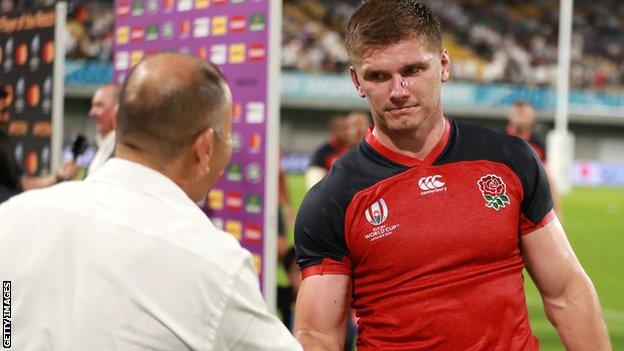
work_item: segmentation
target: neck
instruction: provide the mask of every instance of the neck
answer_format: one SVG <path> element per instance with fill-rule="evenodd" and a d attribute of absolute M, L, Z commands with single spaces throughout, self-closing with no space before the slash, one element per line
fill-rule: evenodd
<path fill-rule="evenodd" d="M 424 121 L 420 126 L 415 129 L 404 132 L 397 132 L 385 130 L 382 126 L 376 125 L 372 132 L 374 137 L 378 139 L 381 144 L 393 151 L 421 160 L 425 159 L 427 155 L 431 152 L 438 143 L 443 135 L 445 130 L 445 120 L 442 114 L 431 117 Z"/>
<path fill-rule="evenodd" d="M 183 170 L 188 168 L 184 166 L 184 158 L 182 157 L 166 162 L 155 160 L 149 153 L 142 149 L 134 146 L 130 146 L 120 142 L 117 142 L 116 147 L 116 157 L 122 159 L 140 164 L 144 166 L 152 169 L 164 175 L 170 179 L 184 191 L 190 198 L 194 200 L 194 193 L 192 183 L 188 177 L 188 172 L 184 172 Z"/>

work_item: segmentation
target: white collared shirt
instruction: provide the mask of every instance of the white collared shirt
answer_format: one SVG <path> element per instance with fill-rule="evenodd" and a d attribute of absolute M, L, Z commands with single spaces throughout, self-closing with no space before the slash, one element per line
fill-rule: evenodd
<path fill-rule="evenodd" d="M 206 216 L 174 182 L 157 171 L 129 161 L 113 158 L 83 182 L 67 182 L 50 188 L 23 193 L 0 206 L 0 280 L 12 282 L 12 341 L 14 350 L 301 350 L 300 346 L 276 317 L 269 313 L 261 296 L 251 257 L 232 236 L 215 228 Z"/>
<path fill-rule="evenodd" d="M 87 175 L 91 174 L 104 165 L 104 163 L 112 157 L 115 150 L 116 136 L 116 132 L 113 130 L 103 136 L 99 135 L 96 136 L 96 143 L 98 147 L 97 151 L 93 157 L 88 167 L 87 171 Z"/>

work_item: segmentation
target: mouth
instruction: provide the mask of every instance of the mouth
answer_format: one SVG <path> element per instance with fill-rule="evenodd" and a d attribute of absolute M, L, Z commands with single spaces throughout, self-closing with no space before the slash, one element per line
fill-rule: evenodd
<path fill-rule="evenodd" d="M 389 110 L 387 111 L 393 114 L 406 114 L 411 112 L 417 108 L 419 106 L 417 105 L 408 105 L 410 106 L 405 106 L 394 108 L 387 109 Z"/>

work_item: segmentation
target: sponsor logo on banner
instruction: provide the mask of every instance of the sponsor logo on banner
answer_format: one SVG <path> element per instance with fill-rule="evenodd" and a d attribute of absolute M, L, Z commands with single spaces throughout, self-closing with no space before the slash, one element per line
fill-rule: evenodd
<path fill-rule="evenodd" d="M 26 90 L 25 81 L 24 77 L 20 77 L 17 82 L 15 88 L 16 95 L 15 102 L 15 110 L 18 114 L 19 113 L 23 112 L 25 105 L 25 101 L 24 97 Z"/>
<path fill-rule="evenodd" d="M 178 51 L 179 53 L 191 55 L 192 54 L 192 50 L 188 47 L 182 47 L 178 49 Z"/>
<path fill-rule="evenodd" d="M 255 44 L 251 44 L 249 50 L 249 59 L 253 61 L 261 61 L 265 59 L 266 55 L 266 48 L 265 44 L 259 43 Z"/>
<path fill-rule="evenodd" d="M 146 29 L 146 32 L 145 37 L 146 41 L 154 41 L 158 39 L 160 29 L 158 24 L 149 24 Z"/>
<path fill-rule="evenodd" d="M 139 16 L 143 15 L 144 11 L 144 5 L 143 0 L 133 0 L 132 5 L 132 10 L 131 12 L 132 16 Z"/>
<path fill-rule="evenodd" d="M 130 57 L 129 52 L 125 51 L 120 51 L 116 53 L 115 58 L 115 69 L 118 70 L 126 70 L 130 68 Z"/>
<path fill-rule="evenodd" d="M 29 125 L 27 121 L 19 120 L 14 120 L 9 123 L 8 129 L 8 133 L 13 136 L 24 136 L 28 134 L 29 129 Z"/>
<path fill-rule="evenodd" d="M 164 23 L 161 28 L 161 36 L 165 39 L 167 40 L 172 39 L 175 33 L 175 27 L 173 22 L 169 21 Z"/>
<path fill-rule="evenodd" d="M 130 36 L 132 41 L 134 42 L 138 42 L 142 41 L 145 33 L 144 34 L 144 29 L 142 25 L 136 25 L 132 27 Z"/>
<path fill-rule="evenodd" d="M 443 192 L 447 190 L 446 183 L 442 179 L 442 175 L 436 175 L 430 176 L 423 177 L 419 179 L 418 184 L 421 190 L 424 190 L 419 194 L 423 195 L 427 195 L 433 193 Z"/>
<path fill-rule="evenodd" d="M 21 66 L 22 65 L 26 63 L 28 55 L 28 48 L 27 44 L 23 43 L 22 43 L 17 46 L 15 53 L 15 60 L 16 64 Z"/>
<path fill-rule="evenodd" d="M 265 103 L 261 102 L 248 102 L 246 106 L 246 122 L 253 124 L 259 124 L 264 122 L 265 118 Z"/>
<path fill-rule="evenodd" d="M 209 7 L 210 5 L 210 0 L 195 0 L 195 9 L 204 9 Z"/>
<path fill-rule="evenodd" d="M 117 44 L 125 44 L 129 42 L 130 30 L 128 26 L 121 26 L 117 28 L 116 37 Z"/>
<path fill-rule="evenodd" d="M 262 260 L 261 256 L 257 254 L 253 254 L 252 256 L 255 268 L 257 273 L 260 274 L 262 271 Z"/>
<path fill-rule="evenodd" d="M 188 11 L 192 9 L 193 5 L 193 0 L 178 0 L 177 7 L 177 11 L 180 12 Z"/>
<path fill-rule="evenodd" d="M 136 50 L 131 52 L 131 58 L 130 56 L 131 62 L 131 66 L 133 66 L 135 65 L 143 58 L 144 52 L 140 50 Z"/>
<path fill-rule="evenodd" d="M 33 175 L 37 172 L 38 166 L 39 161 L 37 153 L 35 151 L 31 151 L 26 155 L 25 162 L 24 161 L 26 170 L 29 175 Z"/>
<path fill-rule="evenodd" d="M 40 88 L 38 84 L 34 84 L 29 87 L 27 97 L 27 102 L 30 107 L 34 107 L 38 105 L 40 100 L 41 93 Z"/>
<path fill-rule="evenodd" d="M 50 113 L 51 109 L 51 103 L 52 85 L 52 81 L 51 76 L 47 76 L 44 82 L 43 87 L 43 92 L 44 98 L 42 104 L 42 112 L 45 114 Z"/>
<path fill-rule="evenodd" d="M 241 164 L 237 163 L 230 163 L 227 169 L 226 175 L 226 179 L 230 181 L 237 182 L 241 181 L 243 177 L 243 168 Z"/>
<path fill-rule="evenodd" d="M 233 103 L 232 109 L 233 121 L 235 123 L 240 121 L 242 117 L 242 104 L 238 103 Z"/>
<path fill-rule="evenodd" d="M 252 153 L 260 153 L 262 149 L 262 135 L 259 133 L 254 133 L 250 135 L 249 140 L 249 152 Z"/>
<path fill-rule="evenodd" d="M 252 31 L 261 31 L 265 29 L 266 27 L 266 17 L 264 13 L 253 13 L 249 18 L 249 30 Z"/>
<path fill-rule="evenodd" d="M 252 224 L 246 224 L 244 234 L 245 240 L 251 243 L 260 243 L 260 242 L 262 238 L 262 227 L 258 225 Z"/>
<path fill-rule="evenodd" d="M 41 44 L 40 43 L 40 38 L 39 34 L 36 34 L 33 38 L 31 42 L 30 49 L 31 53 L 30 62 L 30 67 L 31 71 L 35 71 L 39 68 L 40 59 L 39 57 Z"/>
<path fill-rule="evenodd" d="M 217 217 L 213 217 L 209 219 L 217 229 L 223 230 L 224 228 L 224 220 L 221 218 Z"/>
<path fill-rule="evenodd" d="M 241 240 L 242 234 L 242 222 L 238 221 L 230 220 L 226 220 L 225 223 L 225 231 L 229 233 L 233 236 L 239 241 Z"/>
<path fill-rule="evenodd" d="M 117 8 L 117 16 L 120 17 L 124 17 L 130 14 L 130 6 L 129 2 L 125 1 L 117 3 L 119 4 Z"/>
<path fill-rule="evenodd" d="M 256 184 L 260 182 L 262 179 L 262 170 L 261 166 L 257 163 L 251 163 L 247 166 L 246 171 L 246 177 L 248 182 L 252 184 Z"/>
<path fill-rule="evenodd" d="M 213 210 L 219 210 L 223 209 L 224 205 L 224 193 L 222 190 L 218 189 L 212 189 L 208 194 L 207 200 L 208 204 L 208 207 Z"/>
<path fill-rule="evenodd" d="M 252 214 L 257 214 L 261 213 L 262 209 L 262 200 L 260 196 L 254 195 L 248 195 L 245 200 L 245 211 Z"/>
<path fill-rule="evenodd" d="M 234 64 L 242 63 L 245 62 L 246 47 L 244 43 L 234 43 L 236 44 L 231 44 L 229 48 L 229 63 Z"/>
<path fill-rule="evenodd" d="M 236 4 L 245 2 L 245 0 L 231 0 L 231 3 Z"/>
<path fill-rule="evenodd" d="M 183 39 L 189 37 L 191 33 L 191 25 L 190 20 L 183 20 L 180 24 L 180 32 L 178 37 Z"/>
<path fill-rule="evenodd" d="M 51 122 L 47 121 L 39 121 L 34 123 L 32 130 L 32 135 L 38 137 L 50 137 L 52 133 L 52 126 Z"/>
<path fill-rule="evenodd" d="M 221 65 L 226 63 L 227 61 L 227 45 L 223 44 L 216 44 L 218 45 L 213 45 L 211 48 L 211 52 L 210 61 L 217 65 Z"/>
<path fill-rule="evenodd" d="M 225 207 L 229 210 L 233 210 L 238 211 L 243 209 L 243 196 L 241 193 L 237 192 L 227 192 L 225 198 Z"/>
<path fill-rule="evenodd" d="M 227 16 L 214 16 L 212 20 L 212 35 L 215 36 L 221 36 L 226 34 L 227 32 L 227 23 L 228 19 Z"/>
<path fill-rule="evenodd" d="M 160 0 L 147 0 L 147 10 L 149 14 L 154 14 L 158 12 L 158 1 Z"/>
<path fill-rule="evenodd" d="M 174 8 L 175 5 L 174 0 L 163 0 L 163 5 L 165 13 L 166 12 L 172 12 Z"/>
<path fill-rule="evenodd" d="M 510 204 L 510 199 L 507 194 L 506 184 L 505 183 L 500 176 L 493 174 L 488 174 L 483 176 L 478 180 L 477 185 L 483 197 L 486 202 L 485 207 L 492 208 L 497 211 L 500 209 L 505 207 Z"/>
<path fill-rule="evenodd" d="M 234 153 L 237 153 L 241 151 L 243 147 L 243 138 L 241 134 L 237 132 L 233 132 L 232 135 L 232 148 Z"/>
<path fill-rule="evenodd" d="M 42 55 L 44 63 L 48 64 L 52 62 L 54 57 L 54 45 L 53 41 L 48 41 L 44 44 L 43 49 L 43 53 Z"/>
<path fill-rule="evenodd" d="M 245 15 L 241 14 L 237 15 L 235 15 L 230 18 L 230 31 L 235 32 L 244 32 L 247 24 Z"/>
<path fill-rule="evenodd" d="M 209 36 L 210 26 L 210 19 L 207 17 L 199 17 L 201 18 L 197 18 L 194 20 L 193 29 L 193 37 L 196 38 L 203 38 Z"/>
<path fill-rule="evenodd" d="M 205 47 L 199 47 L 196 54 L 198 58 L 205 59 L 203 60 L 207 59 L 207 48 Z"/>
<path fill-rule="evenodd" d="M 214 4 L 217 5 L 222 5 L 228 2 L 226 1 L 228 0 L 213 0 Z"/>
<path fill-rule="evenodd" d="M 7 73 L 12 70 L 13 66 L 13 62 L 14 62 L 12 57 L 13 55 L 14 45 L 14 41 L 12 37 L 10 37 L 5 44 L 4 55 L 5 55 L 5 59 L 3 65 L 4 71 Z"/>

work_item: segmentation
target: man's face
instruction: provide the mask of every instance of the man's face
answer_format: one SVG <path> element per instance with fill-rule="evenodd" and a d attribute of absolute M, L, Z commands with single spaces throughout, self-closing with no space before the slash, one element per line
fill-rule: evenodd
<path fill-rule="evenodd" d="M 369 103 L 375 124 L 389 133 L 399 133 L 415 131 L 436 112 L 441 112 L 440 96 L 441 92 L 441 83 L 448 80 L 450 72 L 450 61 L 445 50 L 436 53 L 424 46 L 419 38 L 410 39 L 382 48 L 367 51 L 351 71 L 352 78 L 360 96 L 368 98 Z"/>
<path fill-rule="evenodd" d="M 527 104 L 512 106 L 509 115 L 509 121 L 512 127 L 516 128 L 520 131 L 527 131 L 531 130 L 536 119 L 535 112 L 532 106 Z"/>
<path fill-rule="evenodd" d="M 97 90 L 92 99 L 91 108 L 89 112 L 89 116 L 95 119 L 97 133 L 103 136 L 115 128 L 117 103 L 114 98 L 114 93 L 111 87 L 104 87 Z"/>
<path fill-rule="evenodd" d="M 353 127 L 353 123 L 345 116 L 337 119 L 332 123 L 332 136 L 340 145 L 349 147 L 355 137 L 355 131 Z"/>

